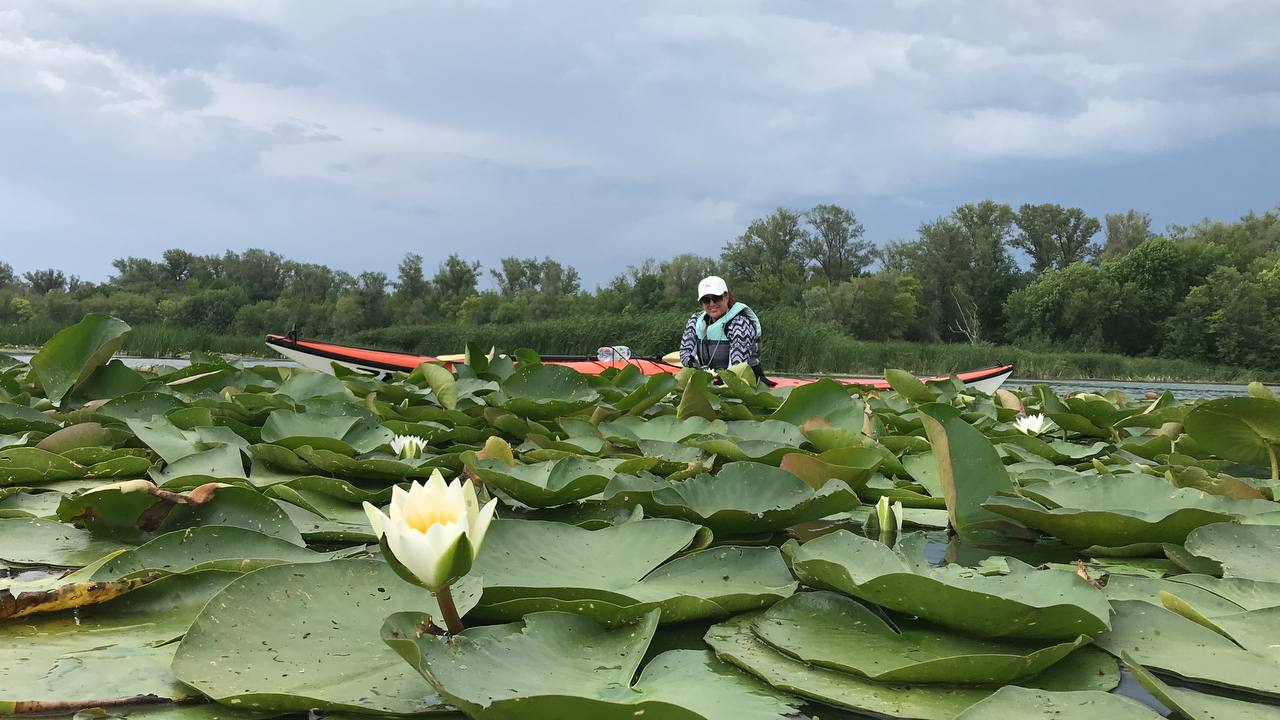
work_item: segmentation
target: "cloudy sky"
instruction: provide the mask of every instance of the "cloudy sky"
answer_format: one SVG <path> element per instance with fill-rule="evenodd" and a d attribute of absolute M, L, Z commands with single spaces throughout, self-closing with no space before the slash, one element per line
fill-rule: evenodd
<path fill-rule="evenodd" d="M 1151 2 L 998 0 L 903 0 L 869 3 L 744 0 L 601 2 L 597 0 L 436 0 L 345 2 L 318 0 L 0 0 L 0 258 L 20 271 L 53 266 L 95 281 L 111 274 L 110 259 L 126 255 L 156 257 L 169 246 L 204 254 L 256 246 L 345 269 L 393 271 L 405 252 L 421 253 L 430 269 L 452 251 L 491 267 L 503 256 L 550 256 L 577 267 L 590 288 L 643 259 L 691 251 L 713 256 L 751 220 L 781 205 L 799 209 L 830 201 L 854 210 L 875 242 L 913 236 L 916 227 L 970 201 L 1057 202 L 1101 214 L 1135 208 L 1151 213 L 1156 229 L 1209 217 L 1227 219 L 1280 204 L 1280 3 L 1269 0 Z"/>

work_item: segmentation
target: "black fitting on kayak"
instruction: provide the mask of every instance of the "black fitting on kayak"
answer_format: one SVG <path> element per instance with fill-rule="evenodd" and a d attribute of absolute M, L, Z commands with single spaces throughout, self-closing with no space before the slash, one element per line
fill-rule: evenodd
<path fill-rule="evenodd" d="M 298 341 L 298 327 L 295 321 L 290 330 L 286 334 L 286 336 L 295 347 Z"/>

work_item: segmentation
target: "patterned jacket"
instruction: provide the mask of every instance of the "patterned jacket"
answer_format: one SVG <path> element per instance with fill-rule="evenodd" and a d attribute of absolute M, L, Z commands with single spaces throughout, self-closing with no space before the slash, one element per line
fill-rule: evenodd
<path fill-rule="evenodd" d="M 744 362 L 754 367 L 760 365 L 760 339 L 757 333 L 755 321 L 749 311 L 743 311 L 728 321 L 724 331 L 729 340 L 729 366 Z M 696 330 L 696 324 L 702 313 L 697 311 L 690 318 L 685 327 L 680 344 L 681 365 L 688 367 L 697 366 L 694 357 L 698 342 Z"/>

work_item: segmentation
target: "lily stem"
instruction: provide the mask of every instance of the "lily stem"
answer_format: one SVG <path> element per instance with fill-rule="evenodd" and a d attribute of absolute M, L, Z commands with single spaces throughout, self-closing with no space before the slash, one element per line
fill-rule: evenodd
<path fill-rule="evenodd" d="M 1280 480 L 1280 462 L 1277 457 L 1276 447 L 1269 444 L 1267 446 L 1271 467 L 1271 478 L 1273 481 Z"/>
<path fill-rule="evenodd" d="M 446 586 L 434 595 L 450 635 L 456 635 L 462 632 L 465 628 L 458 613 L 452 596 L 450 587 Z"/>

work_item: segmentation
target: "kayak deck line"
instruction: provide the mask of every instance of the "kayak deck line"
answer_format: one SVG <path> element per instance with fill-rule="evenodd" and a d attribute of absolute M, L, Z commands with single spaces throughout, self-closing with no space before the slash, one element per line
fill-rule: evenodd
<path fill-rule="evenodd" d="M 441 357 L 391 351 L 296 338 L 291 335 L 267 334 L 265 341 L 273 350 L 305 367 L 332 374 L 334 362 L 355 370 L 387 377 L 394 372 L 410 372 L 423 362 L 440 362 L 450 370 L 457 361 L 455 356 Z M 654 358 L 634 358 L 604 361 L 586 356 L 547 355 L 541 357 L 542 362 L 570 367 L 584 374 L 597 375 L 610 368 L 636 367 L 645 375 L 678 373 L 682 368 Z M 946 375 L 921 377 L 921 381 L 942 380 L 954 376 L 969 387 L 991 395 L 1012 375 L 1014 366 L 1010 363 Z M 780 387 L 793 387 L 812 383 L 822 379 L 830 379 L 842 384 L 863 386 L 875 389 L 889 389 L 889 383 L 882 378 L 838 375 L 797 376 L 769 375 L 770 379 Z"/>

